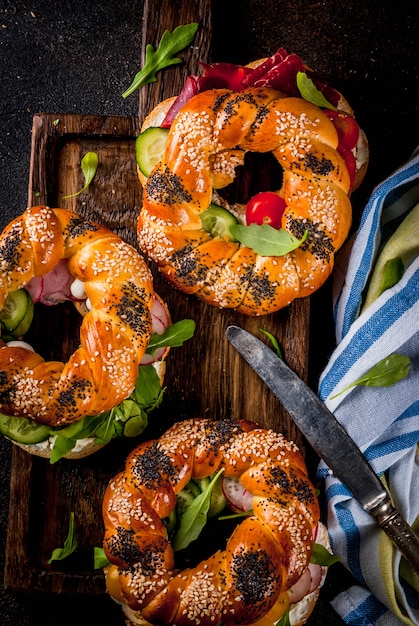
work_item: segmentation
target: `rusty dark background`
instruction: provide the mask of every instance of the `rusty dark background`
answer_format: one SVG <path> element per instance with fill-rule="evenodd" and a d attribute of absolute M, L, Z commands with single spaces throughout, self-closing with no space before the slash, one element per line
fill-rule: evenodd
<path fill-rule="evenodd" d="M 242 63 L 271 54 L 280 46 L 298 54 L 342 91 L 354 107 L 358 120 L 368 135 L 371 153 L 370 167 L 362 187 L 353 197 L 355 226 L 366 200 L 375 186 L 408 158 L 418 143 L 418 33 L 414 0 L 383 1 L 379 0 L 214 0 L 212 60 Z M 138 102 L 135 96 L 125 100 L 120 96 L 140 67 L 143 1 L 105 0 L 18 1 L 0 0 L 0 229 L 26 208 L 32 117 L 36 112 L 133 115 L 137 113 Z M 27 597 L 3 591 L 2 580 L 8 511 L 8 488 L 10 477 L 11 443 L 0 438 L 0 624 L 8 626 L 86 624 L 123 625 L 120 608 L 108 598 Z M 312 299 L 313 320 L 310 341 L 310 383 L 314 388 L 333 346 L 329 281 Z M 338 564 L 330 573 L 309 626 L 339 625 L 343 623 L 329 606 L 329 599 L 352 582 L 351 578 Z"/>

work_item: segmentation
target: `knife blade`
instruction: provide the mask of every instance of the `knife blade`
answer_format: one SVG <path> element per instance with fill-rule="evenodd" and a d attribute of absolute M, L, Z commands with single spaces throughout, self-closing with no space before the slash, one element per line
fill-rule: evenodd
<path fill-rule="evenodd" d="M 391 502 L 390 496 L 380 480 L 358 447 L 343 427 L 318 396 L 263 342 L 242 328 L 235 326 L 229 326 L 226 331 L 227 338 L 234 347 L 245 359 L 280 401 L 318 456 L 322 458 L 335 475 L 349 490 L 366 512 L 370 514 L 414 568 L 419 572 L 419 539 Z"/>

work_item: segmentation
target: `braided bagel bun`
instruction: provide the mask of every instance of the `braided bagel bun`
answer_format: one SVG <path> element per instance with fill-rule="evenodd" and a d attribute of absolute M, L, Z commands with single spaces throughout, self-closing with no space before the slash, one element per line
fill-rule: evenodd
<path fill-rule="evenodd" d="M 96 223 L 85 220 L 69 210 L 39 206 L 29 208 L 6 227 L 0 237 L 0 310 L 9 293 L 25 288 L 31 292 L 41 279 L 45 281 L 58 269 L 67 272 L 71 285 L 68 290 L 78 283 L 79 298 L 74 300 L 83 316 L 80 328 L 80 345 L 66 363 L 58 361 L 46 361 L 25 341 L 9 341 L 0 347 L 0 414 L 17 417 L 51 429 L 51 435 L 33 444 L 13 441 L 28 452 L 39 456 L 50 457 L 56 433 L 66 426 L 74 425 L 86 416 L 103 416 L 130 396 L 135 388 L 140 368 L 146 359 L 145 353 L 154 328 L 154 312 L 156 304 L 165 311 L 169 324 L 170 318 L 166 305 L 153 290 L 152 276 L 142 256 L 131 246 L 110 230 Z M 101 448 L 92 438 L 80 439 L 76 446 L 66 454 L 66 458 L 81 458 Z M 159 380 L 164 381 L 166 351 L 153 365 Z"/>
<path fill-rule="evenodd" d="M 61 457 L 72 460 L 76 460 L 84 458 L 96 453 L 107 445 L 107 443 L 99 443 L 94 436 L 89 436 L 78 439 L 74 447 L 68 452 Z M 15 446 L 19 447 L 29 454 L 47 459 L 51 459 L 56 439 L 56 434 L 51 434 L 44 440 L 38 443 L 31 444 L 23 443 L 10 439 Z M 155 369 L 161 386 L 163 386 L 166 369 L 166 364 L 165 360 L 160 360 L 152 363 L 152 367 Z"/>
<path fill-rule="evenodd" d="M 204 87 L 187 100 L 181 96 L 162 101 L 144 120 L 142 133 L 157 125 L 169 129 L 161 158 L 148 176 L 138 166 L 138 174 L 143 187 L 143 202 L 138 221 L 138 242 L 143 253 L 155 263 L 168 281 L 186 294 L 193 294 L 208 304 L 221 308 L 232 308 L 246 315 L 264 315 L 281 309 L 297 298 L 309 296 L 325 282 L 333 268 L 335 254 L 347 237 L 352 219 L 350 195 L 363 179 L 368 161 L 368 146 L 365 135 L 356 123 L 348 101 L 333 89 L 334 106 L 326 110 L 295 94 L 290 95 L 257 80 L 248 87 L 243 79 L 239 89 Z M 274 191 L 283 203 L 283 214 L 279 216 L 280 228 L 299 240 L 306 235 L 306 239 L 296 248 L 284 253 L 269 253 L 245 239 L 238 239 L 237 230 L 219 233 L 204 223 L 203 214 L 214 204 L 221 206 L 241 225 L 256 224 L 247 214 L 246 205 L 229 205 L 218 191 L 234 181 L 237 167 L 244 164 L 245 155 L 250 152 L 271 153 L 282 170 L 282 186 Z M 342 125 L 351 130 L 344 135 L 357 145 L 344 145 L 340 135 Z M 270 62 L 268 58 L 241 70 L 256 71 Z"/>
<path fill-rule="evenodd" d="M 246 420 L 189 419 L 172 425 L 159 439 L 143 442 L 129 454 L 123 470 L 109 482 L 103 499 L 104 551 L 111 564 L 105 568 L 107 591 L 120 604 L 131 623 L 185 626 L 222 624 L 270 626 L 289 609 L 295 624 L 303 624 L 313 609 L 326 574 L 326 567 L 310 565 L 314 541 L 330 547 L 326 529 L 319 522 L 319 507 L 315 490 L 308 478 L 305 463 L 296 445 L 279 434 Z M 186 557 L 186 568 L 182 570 L 175 564 L 175 549 L 182 553 L 187 544 L 181 540 L 183 521 L 192 510 L 179 508 L 198 483 L 207 477 L 219 484 L 217 492 L 240 494 L 239 500 L 230 495 L 216 510 L 216 515 L 224 510 L 226 502 L 245 513 L 222 548 L 196 565 L 192 564 L 190 555 Z M 189 532 L 193 535 L 192 560 L 200 547 L 208 545 L 205 539 L 200 540 L 189 518 Z M 214 500 L 207 497 L 207 509 L 210 516 Z"/>

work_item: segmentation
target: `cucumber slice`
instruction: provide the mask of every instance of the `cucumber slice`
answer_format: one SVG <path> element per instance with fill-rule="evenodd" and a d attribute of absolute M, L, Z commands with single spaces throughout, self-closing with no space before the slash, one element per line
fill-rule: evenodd
<path fill-rule="evenodd" d="M 178 519 L 179 520 L 181 519 L 185 512 L 194 501 L 195 497 L 188 489 L 185 488 L 179 492 L 176 497 L 177 501 L 176 507 Z"/>
<path fill-rule="evenodd" d="M 210 506 L 208 512 L 208 517 L 211 518 L 216 516 L 220 514 L 224 509 L 227 505 L 227 500 L 224 494 L 222 484 L 222 476 L 220 476 L 216 482 L 212 490 L 211 497 Z"/>
<path fill-rule="evenodd" d="M 233 225 L 237 224 L 237 220 L 234 215 L 222 207 L 215 204 L 210 204 L 210 206 L 200 215 L 203 229 L 215 237 L 219 237 L 223 239 L 227 239 L 229 241 L 236 241 L 230 230 Z"/>
<path fill-rule="evenodd" d="M 0 414 L 0 433 L 12 440 L 24 444 L 35 444 L 47 439 L 50 433 L 50 429 L 48 426 L 38 424 L 26 418 L 22 417 L 7 416 L 1 413 Z"/>
<path fill-rule="evenodd" d="M 137 137 L 135 146 L 136 154 L 136 161 L 139 168 L 143 175 L 148 177 L 157 163 L 163 159 L 167 137 L 169 130 L 164 128 L 156 127 L 149 127 Z"/>
<path fill-rule="evenodd" d="M 29 293 L 24 289 L 19 289 L 8 294 L 3 307 L 0 311 L 0 319 L 2 330 L 7 334 L 12 335 L 16 338 L 20 337 L 27 332 L 33 319 L 34 305 Z"/>

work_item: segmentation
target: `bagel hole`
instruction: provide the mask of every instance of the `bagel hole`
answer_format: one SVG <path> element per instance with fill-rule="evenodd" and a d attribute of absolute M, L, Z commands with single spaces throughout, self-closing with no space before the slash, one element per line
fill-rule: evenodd
<path fill-rule="evenodd" d="M 232 183 L 221 190 L 221 195 L 230 204 L 238 203 L 241 204 L 246 204 L 250 198 L 260 192 L 269 191 L 277 191 L 282 187 L 283 171 L 277 160 L 271 152 L 260 153 L 256 152 L 246 152 L 244 160 L 244 165 L 237 166 L 235 170 L 235 179 Z"/>
<path fill-rule="evenodd" d="M 41 303 L 36 303 L 34 309 L 34 318 L 30 328 L 24 339 L 46 360 L 55 360 L 66 362 L 75 351 L 80 344 L 80 329 L 82 317 L 75 308 L 72 302 L 67 301 L 52 306 L 48 306 Z"/>
<path fill-rule="evenodd" d="M 186 548 L 175 553 L 175 560 L 176 568 L 180 569 L 184 569 L 195 566 L 202 561 L 207 559 L 213 555 L 218 550 L 224 551 L 226 547 L 227 542 L 236 526 L 237 526 L 243 521 L 242 517 L 230 519 L 219 520 L 217 516 L 216 517 L 208 519 L 198 538 L 190 543 Z M 225 514 L 228 515 L 232 513 L 228 508 L 221 515 Z"/>

